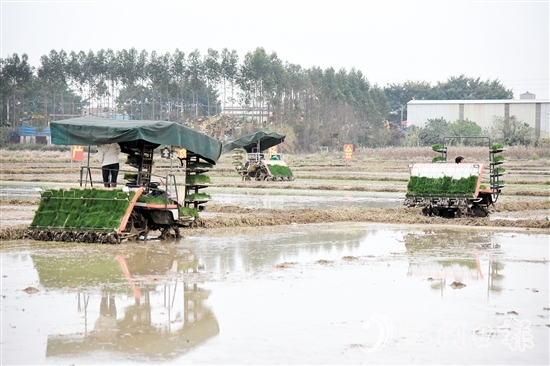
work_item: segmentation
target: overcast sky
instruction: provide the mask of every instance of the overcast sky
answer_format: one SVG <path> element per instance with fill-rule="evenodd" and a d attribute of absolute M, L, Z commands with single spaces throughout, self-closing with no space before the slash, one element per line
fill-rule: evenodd
<path fill-rule="evenodd" d="M 505 87 L 514 91 L 514 98 L 527 91 L 535 93 L 537 99 L 549 99 L 549 1 L 399 1 L 347 0 L 327 1 L 318 0 L 234 1 L 229 0 L 129 1 L 85 1 L 65 0 L 11 1 L 1 0 L 1 57 L 27 53 L 32 66 L 39 67 L 41 57 L 53 49 L 78 52 L 111 48 L 115 51 L 133 48 L 162 54 L 179 49 L 187 54 L 197 49 L 204 56 L 209 48 L 221 51 L 225 48 L 236 51 L 241 62 L 246 54 L 261 46 L 269 53 L 275 52 L 282 61 L 306 67 L 359 69 L 371 83 L 381 86 L 408 81 L 444 82 L 450 77 L 463 75 L 484 80 L 499 80 Z"/>

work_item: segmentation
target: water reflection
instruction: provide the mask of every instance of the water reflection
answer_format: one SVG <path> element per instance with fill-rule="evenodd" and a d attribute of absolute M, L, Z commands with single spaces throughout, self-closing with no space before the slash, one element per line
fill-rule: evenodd
<path fill-rule="evenodd" d="M 497 232 L 468 229 L 434 230 L 363 223 L 329 224 L 211 230 L 201 236 L 169 242 L 112 246 L 67 244 L 25 245 L 1 249 L 2 281 L 2 364 L 183 364 L 274 363 L 386 364 L 429 363 L 435 358 L 442 363 L 478 363 L 485 360 L 500 364 L 515 358 L 517 364 L 548 364 L 547 300 L 548 294 L 548 234 Z M 508 337 L 501 327 L 514 313 L 520 321 L 530 321 L 535 347 L 520 353 L 509 350 L 504 343 Z M 393 330 L 376 353 L 363 353 L 380 339 L 380 326 L 365 327 L 372 319 L 387 319 L 386 325 Z M 454 348 L 445 327 L 460 322 L 464 336 L 463 348 Z M 415 329 L 435 343 L 415 343 Z M 461 290 L 452 290 L 450 284 L 460 279 L 468 286 Z M 32 294 L 22 290 L 29 286 L 38 288 Z M 290 266 L 276 266 L 283 262 L 290 262 Z"/>
<path fill-rule="evenodd" d="M 504 268 L 498 250 L 502 246 L 495 241 L 494 235 L 481 232 L 434 230 L 427 230 L 409 233 L 404 236 L 404 240 L 409 260 L 408 276 L 416 276 L 428 280 L 432 289 L 440 291 L 443 296 L 443 290 L 449 285 L 454 288 L 460 288 L 462 283 L 469 280 L 478 281 L 484 281 L 487 275 L 487 295 L 491 292 L 500 292 L 503 288 L 498 284 L 504 277 L 501 272 Z M 480 254 L 489 256 L 485 276 L 480 260 Z"/>
<path fill-rule="evenodd" d="M 145 361 L 174 359 L 205 342 L 219 333 L 218 323 L 213 313 L 204 303 L 211 293 L 196 286 L 196 284 L 176 283 L 141 290 L 141 297 L 130 298 L 117 294 L 104 292 L 99 296 L 87 293 L 78 293 L 78 312 L 83 313 L 82 322 L 74 333 L 48 336 L 46 357 L 90 356 L 97 351 L 118 353 L 125 357 Z M 94 306 L 100 311 L 92 311 Z"/>
<path fill-rule="evenodd" d="M 47 288 L 60 289 L 69 287 L 78 289 L 75 307 L 79 321 L 71 333 L 48 335 L 46 357 L 90 356 L 97 352 L 113 352 L 128 357 L 145 360 L 164 360 L 173 359 L 205 342 L 220 332 L 216 318 L 205 302 L 211 293 L 195 284 L 182 281 L 177 274 L 199 271 L 199 266 L 194 254 L 188 249 L 178 250 L 174 247 L 163 248 L 157 247 L 145 248 L 126 254 L 104 256 L 44 255 L 32 255 L 34 265 L 39 277 L 40 285 Z M 155 276 L 154 281 L 139 281 L 145 276 Z"/>

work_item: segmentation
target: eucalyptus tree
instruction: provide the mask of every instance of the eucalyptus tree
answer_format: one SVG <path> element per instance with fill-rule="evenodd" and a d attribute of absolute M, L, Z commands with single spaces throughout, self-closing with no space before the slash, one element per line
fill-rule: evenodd
<path fill-rule="evenodd" d="M 321 88 L 322 103 L 320 116 L 324 126 L 325 126 L 324 131 L 331 130 L 332 134 L 339 133 L 338 129 L 334 121 L 338 120 L 339 112 L 339 103 L 344 100 L 344 95 L 340 89 L 340 84 L 338 80 L 337 73 L 332 66 L 324 70 Z"/>
<path fill-rule="evenodd" d="M 7 109 L 10 92 L 9 84 L 6 79 L 4 73 L 4 65 L 6 64 L 6 60 L 0 57 L 0 101 L 1 105 L 0 118 L 0 128 L 8 123 Z"/>
<path fill-rule="evenodd" d="M 195 51 L 191 52 L 188 56 L 187 60 L 186 79 L 191 89 L 192 93 L 193 103 L 195 107 L 195 118 L 198 117 L 199 96 L 200 90 L 204 83 L 204 67 L 203 63 L 200 58 L 200 52 L 196 49 Z"/>
<path fill-rule="evenodd" d="M 173 78 L 177 88 L 176 99 L 176 108 L 177 106 L 176 120 L 180 121 L 180 110 L 184 113 L 184 84 L 186 72 L 187 65 L 186 64 L 185 53 L 178 49 L 172 54 L 171 63 L 171 74 Z"/>
<path fill-rule="evenodd" d="M 266 73 L 262 80 L 264 93 L 264 99 L 267 104 L 268 120 L 272 118 L 274 123 L 280 117 L 284 92 L 288 89 L 288 76 L 282 61 L 278 57 L 276 53 L 272 52 L 269 56 L 269 61 Z"/>
<path fill-rule="evenodd" d="M 240 69 L 239 86 L 243 93 L 243 103 L 253 110 L 258 110 L 260 115 L 263 116 L 264 112 L 265 95 L 264 93 L 266 86 L 270 86 L 271 84 L 268 80 L 270 71 L 271 61 L 269 57 L 263 48 L 259 47 L 254 52 L 246 54 Z"/>
<path fill-rule="evenodd" d="M 152 104 L 151 119 L 155 119 L 155 92 L 159 92 L 159 111 L 160 119 L 162 119 L 162 109 L 163 91 L 168 95 L 171 78 L 170 69 L 171 57 L 169 53 L 159 56 L 154 50 L 151 54 L 150 61 L 146 67 L 146 73 L 150 82 L 152 98 Z"/>
<path fill-rule="evenodd" d="M 134 95 L 126 95 L 128 90 L 134 90 L 137 82 L 138 76 L 137 70 L 138 66 L 138 52 L 134 47 L 129 50 L 122 50 L 116 53 L 116 57 L 118 68 L 118 74 L 123 86 L 122 88 L 123 94 L 119 101 L 124 105 L 129 105 L 128 113 L 133 119 L 134 113 L 134 104 L 135 102 Z"/>
<path fill-rule="evenodd" d="M 105 49 L 100 49 L 95 55 L 92 59 L 92 70 L 94 82 L 94 89 L 95 89 L 98 101 L 98 106 L 102 108 L 101 112 L 105 112 L 108 111 L 107 105 L 108 105 L 109 88 L 107 83 L 108 67 L 106 53 Z"/>
<path fill-rule="evenodd" d="M 313 67 L 304 71 L 304 85 L 297 90 L 302 90 L 298 96 L 301 108 L 301 112 L 305 119 L 321 126 L 324 122 L 325 105 L 327 101 L 325 94 L 325 76 L 323 70 L 318 67 Z"/>
<path fill-rule="evenodd" d="M 327 122 L 328 118 L 325 114 L 326 100 L 323 95 L 325 83 L 325 78 L 322 70 L 316 66 L 303 71 L 298 65 L 289 70 L 288 66 L 286 71 L 292 74 L 292 80 L 290 84 L 292 88 L 290 103 L 286 103 L 289 108 L 285 122 L 292 124 L 297 138 L 299 149 L 303 151 L 311 150 L 314 145 L 318 145 L 319 135 L 319 131 L 324 131 L 324 133 L 333 133 L 327 128 Z"/>
<path fill-rule="evenodd" d="M 146 64 L 145 68 L 145 72 L 146 76 L 151 92 L 152 97 L 151 104 L 151 115 L 150 119 L 155 120 L 154 112 L 155 114 L 155 93 L 157 85 L 159 85 L 161 81 L 161 73 L 162 73 L 159 59 L 156 51 L 152 51 L 150 55 L 149 63 Z"/>
<path fill-rule="evenodd" d="M 382 121 L 390 112 L 390 106 L 387 98 L 385 93 L 383 89 L 377 85 L 369 87 L 368 98 L 366 106 L 366 110 L 367 128 L 368 130 L 375 126 L 378 128 L 382 128 Z"/>
<path fill-rule="evenodd" d="M 66 67 L 66 72 L 67 80 L 69 88 L 78 91 L 81 96 L 84 95 L 84 84 L 82 74 L 82 66 L 80 62 L 81 58 L 80 54 L 72 50 L 68 57 Z M 71 101 L 71 114 L 75 115 L 75 100 L 74 97 Z M 80 108 L 85 107 L 81 103 Z M 79 98 L 80 100 L 83 98 Z M 74 95 L 74 93 L 71 94 Z"/>
<path fill-rule="evenodd" d="M 116 53 L 110 48 L 105 51 L 105 61 L 106 77 L 110 84 L 110 90 L 111 88 L 110 97 L 110 101 L 109 103 L 113 114 L 115 118 L 118 111 L 116 100 L 117 95 L 118 91 L 118 84 L 121 78 L 118 60 Z"/>
<path fill-rule="evenodd" d="M 52 111 L 55 119 L 57 95 L 61 94 L 61 114 L 64 115 L 64 102 L 63 98 L 64 92 L 67 88 L 67 53 L 63 50 L 58 52 L 52 49 L 48 55 L 43 55 L 40 60 L 42 65 L 38 68 L 37 73 L 43 87 L 45 104 L 45 115 L 47 118 L 48 100 L 48 93 L 51 93 L 53 97 L 52 104 Z"/>
<path fill-rule="evenodd" d="M 497 80 L 493 80 L 481 81 L 479 77 L 475 78 L 468 77 L 464 75 L 461 75 L 457 77 L 451 77 L 444 82 L 438 82 L 434 89 L 436 93 L 436 99 L 453 100 L 474 100 L 497 99 L 513 99 L 513 92 L 511 89 L 507 89 Z"/>
<path fill-rule="evenodd" d="M 369 96 L 370 85 L 368 81 L 360 70 L 352 68 L 347 75 L 347 86 L 348 104 L 352 109 L 352 121 L 351 121 L 355 142 L 358 143 L 360 135 L 362 138 L 366 133 L 368 125 L 368 117 L 371 111 L 372 105 L 370 102 L 370 94 Z"/>
<path fill-rule="evenodd" d="M 203 62 L 205 74 L 205 78 L 207 90 L 206 97 L 207 95 L 207 116 L 211 116 L 210 109 L 210 95 L 212 90 L 216 90 L 220 80 L 221 74 L 221 66 L 219 62 L 219 52 L 210 48 L 207 50 L 207 54 L 204 58 Z"/>
<path fill-rule="evenodd" d="M 438 99 L 434 90 L 430 83 L 423 81 L 406 81 L 405 83 L 399 84 L 390 84 L 383 89 L 385 93 L 389 104 L 390 109 L 387 118 L 390 122 L 397 123 L 401 123 L 402 121 L 407 119 L 407 103 L 412 100 L 419 100 Z"/>
<path fill-rule="evenodd" d="M 226 95 L 228 82 L 231 92 L 230 102 L 232 107 L 235 101 L 234 94 L 234 87 L 236 82 L 238 70 L 238 66 L 239 60 L 237 52 L 234 50 L 230 51 L 226 48 L 223 48 L 221 55 L 221 77 L 223 81 L 223 100 L 222 105 L 225 110 L 227 99 Z"/>
<path fill-rule="evenodd" d="M 90 50 L 87 54 L 83 51 L 80 51 L 77 56 L 78 64 L 79 64 L 78 69 L 79 73 L 78 80 L 80 87 L 83 92 L 83 96 L 86 92 L 88 96 L 87 97 L 89 108 L 93 108 L 93 99 L 96 95 L 94 87 L 95 76 L 94 73 L 94 52 Z"/>
<path fill-rule="evenodd" d="M 2 63 L 2 69 L 1 73 L 2 77 L 2 89 L 3 93 L 6 92 L 6 96 L 2 96 L 3 104 L 6 100 L 6 108 L 7 124 L 9 124 L 9 108 L 10 104 L 9 99 L 12 98 L 11 106 L 12 118 L 11 123 L 14 127 L 18 125 L 18 116 L 17 111 L 19 103 L 24 105 L 24 100 L 18 100 L 18 91 L 23 88 L 28 83 L 29 83 L 33 74 L 33 69 L 28 62 L 28 57 L 25 53 L 20 56 L 14 53 L 11 57 L 8 56 Z"/>
<path fill-rule="evenodd" d="M 140 94 L 140 111 L 141 115 L 139 119 L 144 120 L 145 96 L 146 81 L 147 75 L 146 68 L 149 61 L 149 55 L 146 50 L 142 50 L 137 57 L 137 61 L 135 66 L 135 70 L 137 78 L 136 78 Z"/>
<path fill-rule="evenodd" d="M 307 70 L 302 69 L 301 65 L 286 63 L 284 67 L 287 78 L 287 82 L 285 84 L 285 90 L 283 95 L 282 106 L 283 109 L 282 114 L 283 116 L 281 122 L 286 123 L 296 119 L 301 109 L 299 101 L 304 96 L 308 101 L 307 92 L 312 89 L 307 87 L 306 76 Z"/>

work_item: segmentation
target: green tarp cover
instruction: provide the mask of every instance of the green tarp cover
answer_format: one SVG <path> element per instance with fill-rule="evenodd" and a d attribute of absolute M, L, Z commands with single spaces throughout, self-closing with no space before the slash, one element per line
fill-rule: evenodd
<path fill-rule="evenodd" d="M 181 147 L 199 156 L 210 163 L 216 164 L 221 154 L 222 146 L 221 142 L 206 135 L 174 122 L 162 121 L 132 120 L 118 120 L 87 116 L 50 122 L 52 144 L 61 145 L 77 145 L 92 146 L 111 143 L 119 143 L 143 140 L 153 144 Z"/>
<path fill-rule="evenodd" d="M 223 152 L 229 152 L 237 148 L 244 148 L 247 153 L 253 152 L 253 149 L 258 147 L 259 142 L 259 153 L 271 147 L 279 144 L 283 142 L 286 136 L 286 135 L 273 132 L 264 132 L 260 131 L 250 135 L 245 136 L 241 138 L 231 142 L 223 146 Z"/>

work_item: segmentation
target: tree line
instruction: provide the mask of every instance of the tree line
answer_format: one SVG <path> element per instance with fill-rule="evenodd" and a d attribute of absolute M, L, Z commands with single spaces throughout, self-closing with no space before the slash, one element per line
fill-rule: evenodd
<path fill-rule="evenodd" d="M 174 121 L 192 126 L 200 117 L 209 117 L 231 109 L 254 112 L 262 118 L 239 121 L 243 127 L 239 133 L 264 128 L 283 131 L 292 135 L 297 149 L 304 151 L 315 151 L 318 147 L 346 143 L 369 147 L 402 145 L 407 142 L 401 128 L 401 121 L 406 120 L 406 106 L 408 101 L 415 99 L 513 99 L 513 91 L 507 89 L 497 80 L 484 81 L 461 75 L 433 85 L 426 82 L 409 82 L 384 86 L 372 85 L 361 71 L 354 68 L 350 70 L 318 67 L 304 68 L 299 65 L 282 61 L 275 52 L 269 54 L 261 47 L 240 58 L 236 51 L 208 49 L 204 56 L 197 50 L 186 54 L 178 49 L 171 53 L 160 54 L 132 48 L 128 50 L 71 51 L 53 50 L 40 58 L 40 64 L 36 67 L 29 64 L 28 56 L 15 54 L 0 60 L 1 94 L 0 126 L 15 128 L 24 124 L 45 124 L 50 120 L 69 115 L 81 115 L 83 110 L 102 111 L 107 117 L 117 114 L 133 119 Z"/>

